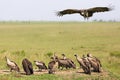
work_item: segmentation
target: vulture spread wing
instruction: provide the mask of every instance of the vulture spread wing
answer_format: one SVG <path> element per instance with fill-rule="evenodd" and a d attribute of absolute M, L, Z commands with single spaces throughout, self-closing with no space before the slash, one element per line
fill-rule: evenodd
<path fill-rule="evenodd" d="M 76 9 L 68 9 L 61 11 L 57 12 L 58 17 L 59 16 L 62 16 L 68 14 L 80 13 L 80 11 Z"/>
<path fill-rule="evenodd" d="M 89 11 L 93 13 L 98 12 L 103 12 L 112 10 L 112 8 L 104 7 L 95 7 L 93 8 L 87 9 L 88 11 L 89 13 Z"/>
<path fill-rule="evenodd" d="M 108 7 L 92 7 L 94 8 L 84 9 L 79 10 L 75 9 L 68 9 L 61 11 L 57 12 L 57 16 L 62 16 L 68 14 L 73 14 L 78 13 L 86 19 L 87 18 L 88 20 L 88 18 L 93 16 L 94 13 L 99 12 L 104 12 L 114 10 L 112 8 Z"/>

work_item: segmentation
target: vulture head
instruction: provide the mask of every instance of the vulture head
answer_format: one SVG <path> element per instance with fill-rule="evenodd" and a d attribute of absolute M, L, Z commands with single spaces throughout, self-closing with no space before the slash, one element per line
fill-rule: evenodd
<path fill-rule="evenodd" d="M 65 56 L 64 52 L 63 54 L 60 55 Z"/>
<path fill-rule="evenodd" d="M 88 53 L 87 56 L 88 57 L 92 57 L 92 54 Z"/>
<path fill-rule="evenodd" d="M 76 57 L 77 57 L 77 54 L 73 55 Z"/>

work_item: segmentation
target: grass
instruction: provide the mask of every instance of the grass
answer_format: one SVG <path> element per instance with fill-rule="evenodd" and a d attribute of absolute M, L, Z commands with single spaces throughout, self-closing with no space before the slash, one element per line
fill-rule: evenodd
<path fill-rule="evenodd" d="M 20 77 L 13 74 L 9 75 L 7 75 L 1 76 L 1 80 L 63 80 L 62 77 L 58 77 L 58 76 L 46 74 L 36 75 L 26 76 L 22 76 Z"/>
<path fill-rule="evenodd" d="M 40 60 L 45 61 L 46 65 L 50 60 L 49 56 L 50 56 L 54 53 L 56 53 L 59 57 L 63 53 L 65 53 L 67 57 L 68 57 L 74 60 L 77 65 L 78 66 L 79 66 L 73 55 L 76 53 L 80 56 L 84 54 L 91 53 L 95 56 L 99 58 L 102 62 L 103 67 L 106 71 L 110 72 L 110 74 L 108 78 L 111 80 L 111 74 L 113 78 L 113 80 L 117 78 L 120 79 L 119 73 L 120 74 L 119 70 L 120 62 L 120 58 L 118 57 L 120 54 L 120 23 L 118 22 L 36 22 L 38 23 L 32 22 L 34 23 L 0 23 L 0 64 L 1 64 L 0 68 L 1 70 L 8 69 L 6 66 L 6 62 L 4 57 L 6 56 L 12 60 L 14 60 L 20 67 L 21 70 L 22 68 L 22 64 L 21 66 L 22 59 L 26 57 L 27 58 L 33 63 L 34 68 L 36 67 L 35 66 L 33 62 L 35 60 Z M 46 75 L 42 75 L 36 76 L 36 75 L 21 77 L 23 78 L 16 78 L 12 76 L 14 75 L 8 75 L 0 76 L 0 80 L 35 80 L 33 79 L 39 80 L 39 78 L 43 80 L 54 80 L 55 78 L 58 80 L 66 80 L 66 79 L 55 75 L 51 75 L 45 74 Z M 79 76 L 76 78 L 73 79 L 76 80 L 83 79 L 88 79 L 89 77 Z M 99 80 L 95 76 L 91 77 L 90 75 L 91 80 Z M 49 77 L 52 79 L 47 79 Z M 100 78 L 103 80 L 105 79 L 103 78 L 104 79 Z M 8 76 L 8 78 L 5 77 Z"/>

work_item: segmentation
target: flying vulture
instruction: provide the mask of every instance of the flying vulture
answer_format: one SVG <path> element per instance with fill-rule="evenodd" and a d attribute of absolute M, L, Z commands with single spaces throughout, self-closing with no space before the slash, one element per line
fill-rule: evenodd
<path fill-rule="evenodd" d="M 102 12 L 111 11 L 113 9 L 109 7 L 92 7 L 94 8 L 84 9 L 79 10 L 77 9 L 68 9 L 61 11 L 59 11 L 57 12 L 57 16 L 62 16 L 68 14 L 73 14 L 77 13 L 84 17 L 84 19 L 88 19 L 88 18 L 93 16 L 94 13 L 98 12 Z"/>

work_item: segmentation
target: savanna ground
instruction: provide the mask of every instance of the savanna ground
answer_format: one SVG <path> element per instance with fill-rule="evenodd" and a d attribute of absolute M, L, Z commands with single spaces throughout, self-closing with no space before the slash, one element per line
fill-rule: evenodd
<path fill-rule="evenodd" d="M 120 69 L 119 71 L 120 65 L 120 23 L 118 22 L 32 22 L 28 23 L 16 22 L 11 23 L 7 22 L 9 23 L 0 23 L 0 80 L 120 80 Z M 84 54 L 90 53 L 100 59 L 102 63 L 103 67 L 103 72 L 101 73 L 92 73 L 92 75 L 85 75 L 81 69 L 75 69 L 77 70 L 72 69 L 68 70 L 58 71 L 54 74 L 51 75 L 46 72 L 43 74 L 39 72 L 35 72 L 35 75 L 27 76 L 19 74 L 14 73 L 10 73 L 8 70 L 10 69 L 6 66 L 5 56 L 14 61 L 18 64 L 21 70 L 22 71 L 23 71 L 21 63 L 23 58 L 28 58 L 33 64 L 33 68 L 35 69 L 37 68 L 34 63 L 33 61 L 36 60 L 44 61 L 47 65 L 50 60 L 49 56 L 53 54 L 54 53 L 61 57 L 61 53 L 65 53 L 68 58 L 72 59 L 76 64 L 78 68 L 79 66 L 74 56 L 74 54 L 78 54 L 80 57 Z"/>

